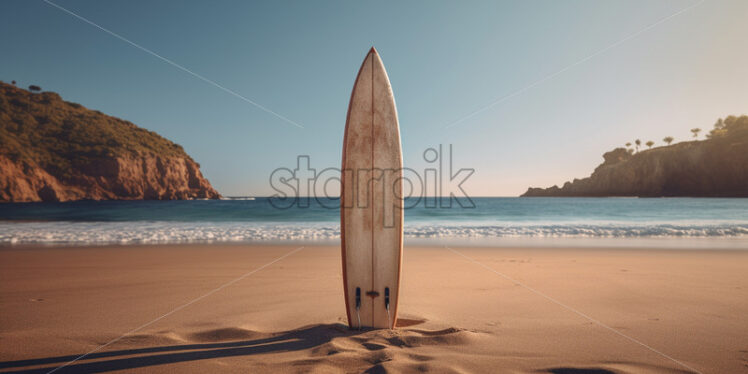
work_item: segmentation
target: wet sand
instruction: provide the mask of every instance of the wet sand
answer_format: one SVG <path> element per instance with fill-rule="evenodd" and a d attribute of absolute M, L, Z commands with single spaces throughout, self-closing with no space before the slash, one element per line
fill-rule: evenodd
<path fill-rule="evenodd" d="M 339 247 L 311 246 L 297 251 L 295 246 L 183 245 L 179 246 L 39 247 L 0 247 L 0 372 L 30 371 L 44 373 L 67 363 L 59 372 L 104 372 L 127 369 L 134 372 L 420 372 L 679 373 L 684 372 L 735 373 L 748 371 L 748 251 L 526 248 L 437 248 L 405 247 L 399 325 L 396 330 L 357 331 L 348 329 L 343 302 Z M 76 361 L 69 362 L 107 343 L 104 347 Z"/>

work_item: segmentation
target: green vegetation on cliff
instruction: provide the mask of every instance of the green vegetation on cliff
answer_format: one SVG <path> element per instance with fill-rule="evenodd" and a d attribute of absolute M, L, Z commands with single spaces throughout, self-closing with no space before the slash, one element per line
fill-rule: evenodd
<path fill-rule="evenodd" d="M 567 182 L 562 187 L 554 186 L 547 188 L 530 188 L 521 196 L 633 196 L 648 197 L 671 196 L 714 197 L 748 197 L 748 116 L 730 116 L 717 122 L 705 140 L 688 141 L 634 153 L 632 149 L 618 148 L 603 155 L 604 162 L 596 168 L 590 177 Z M 701 129 L 691 129 L 696 137 Z M 671 136 L 664 139 L 667 144 L 673 141 Z"/>
<path fill-rule="evenodd" d="M 71 178 L 73 168 L 87 165 L 92 159 L 149 153 L 161 155 L 189 158 L 181 146 L 162 137 L 156 133 L 139 127 L 130 122 L 88 109 L 79 104 L 65 101 L 57 94 L 53 92 L 33 93 L 0 81 L 0 152 L 14 161 L 31 161 L 61 179 Z"/>
<path fill-rule="evenodd" d="M 153 132 L 139 127 L 131 123 L 70 102 L 63 101 L 58 94 L 51 92 L 34 93 L 0 81 L 0 202 L 52 201 L 122 199 L 173 199 L 216 198 L 221 197 L 202 175 L 196 162 L 178 145 Z M 35 91 L 41 91 L 38 86 L 29 86 Z"/>

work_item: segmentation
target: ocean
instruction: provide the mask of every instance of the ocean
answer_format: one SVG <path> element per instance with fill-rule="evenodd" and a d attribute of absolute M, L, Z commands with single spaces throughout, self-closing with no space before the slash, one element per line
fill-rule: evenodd
<path fill-rule="evenodd" d="M 404 237 L 406 245 L 532 246 L 653 247 L 748 249 L 748 199 L 708 198 L 508 198 L 485 197 L 472 199 L 473 207 L 467 201 L 453 202 L 451 207 L 441 206 L 433 200 L 406 201 Z M 167 201 L 88 201 L 57 203 L 18 203 L 0 204 L 0 245 L 42 244 L 47 245 L 143 244 L 237 242 L 338 244 L 340 235 L 340 211 L 335 200 L 317 201 L 313 198 L 291 206 L 278 207 L 277 200 L 259 198 L 228 198 L 220 200 Z"/>

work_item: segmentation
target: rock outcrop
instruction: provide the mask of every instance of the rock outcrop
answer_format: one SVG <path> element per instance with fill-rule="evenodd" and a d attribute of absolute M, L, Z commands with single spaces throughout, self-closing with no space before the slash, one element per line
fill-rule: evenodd
<path fill-rule="evenodd" d="M 660 197 L 748 197 L 748 116 L 730 116 L 724 122 L 720 120 L 717 127 L 709 135 L 708 139 L 701 141 L 689 141 L 630 154 L 626 149 L 620 148 L 604 154 L 604 162 L 596 168 L 590 177 L 567 182 L 561 187 L 555 186 L 548 188 L 530 188 L 521 196 L 526 197 L 549 196 L 585 196 L 592 197 L 615 196 Z"/>
<path fill-rule="evenodd" d="M 52 92 L 34 93 L 0 82 L 0 202 L 66 201 L 87 199 L 100 200 L 174 199 L 219 198 L 219 194 L 202 175 L 198 164 L 178 145 L 150 131 L 141 128 L 129 122 L 88 109 L 78 104 L 63 101 L 58 94 Z"/>

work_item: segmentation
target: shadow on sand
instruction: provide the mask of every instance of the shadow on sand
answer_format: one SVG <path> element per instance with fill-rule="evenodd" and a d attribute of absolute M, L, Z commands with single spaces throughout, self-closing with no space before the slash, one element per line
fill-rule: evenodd
<path fill-rule="evenodd" d="M 193 344 L 185 344 L 131 349 L 93 353 L 76 362 L 59 369 L 55 373 L 83 372 L 96 373 L 191 361 L 228 357 L 305 350 L 327 343 L 336 337 L 348 337 L 357 335 L 366 331 L 352 330 L 342 324 L 322 324 L 303 327 L 298 329 L 256 339 L 226 342 Z M 79 357 L 82 353 L 77 355 L 0 362 L 0 369 L 17 368 L 19 371 L 8 371 L 4 373 L 46 373 Z M 28 368 L 46 365 L 42 368 Z M 92 362 L 80 362 L 97 359 Z"/>
<path fill-rule="evenodd" d="M 608 370 L 600 368 L 580 368 L 562 367 L 557 368 L 547 369 L 547 373 L 558 374 L 616 374 L 615 372 Z"/>

